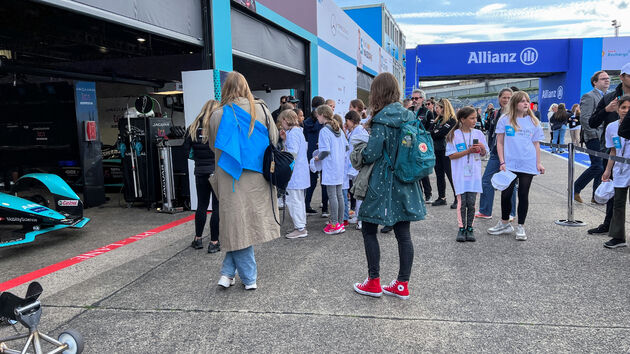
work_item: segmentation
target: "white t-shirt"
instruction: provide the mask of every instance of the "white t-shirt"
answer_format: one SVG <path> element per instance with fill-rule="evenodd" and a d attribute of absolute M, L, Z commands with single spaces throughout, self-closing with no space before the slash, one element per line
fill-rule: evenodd
<path fill-rule="evenodd" d="M 457 159 L 451 160 L 452 177 L 456 195 L 462 194 L 466 192 L 473 192 L 482 193 L 482 174 L 480 154 L 470 154 Z M 485 136 L 480 130 L 474 129 L 467 133 L 463 133 L 459 128 L 454 133 L 454 137 L 452 142 L 447 142 L 446 147 L 446 156 L 466 150 L 473 145 L 473 140 L 477 139 L 479 143 L 485 147 L 486 153 L 490 153 Z"/>
<path fill-rule="evenodd" d="M 308 146 L 303 133 L 303 128 L 299 127 L 294 127 L 286 132 L 286 138 L 285 147 L 286 151 L 296 155 L 294 167 L 292 175 L 286 189 L 291 189 L 298 190 L 310 188 L 310 182 L 309 165 L 307 157 L 307 150 Z"/>
<path fill-rule="evenodd" d="M 630 157 L 630 140 L 618 136 L 619 121 L 615 121 L 607 126 L 605 136 L 606 144 L 606 148 L 610 148 L 615 147 L 616 151 L 616 156 L 623 157 Z M 618 162 L 614 162 L 612 174 L 613 180 L 613 184 L 615 188 L 621 188 L 630 186 L 630 165 Z"/>
<path fill-rule="evenodd" d="M 348 143 L 343 132 L 337 137 L 326 124 L 319 132 L 318 147 L 320 153 L 324 151 L 330 151 L 329 155 L 322 160 L 322 176 L 321 185 L 343 185 L 345 176 L 345 168 L 344 168 L 346 152 L 346 147 Z"/>
<path fill-rule="evenodd" d="M 530 117 L 518 117 L 517 121 L 519 128 L 518 130 L 511 126 L 507 115 L 503 115 L 499 120 L 495 132 L 498 134 L 504 134 L 504 157 L 507 170 L 514 172 L 519 172 L 536 175 L 539 174 L 537 167 L 536 153 L 536 149 L 533 143 L 536 142 L 544 141 L 544 135 L 543 130 L 540 124 L 538 126 L 534 125 Z"/>

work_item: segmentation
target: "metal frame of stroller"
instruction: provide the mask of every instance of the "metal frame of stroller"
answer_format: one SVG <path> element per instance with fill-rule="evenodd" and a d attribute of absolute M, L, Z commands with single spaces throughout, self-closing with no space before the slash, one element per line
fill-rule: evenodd
<path fill-rule="evenodd" d="M 18 334 L 4 338 L 0 338 L 0 354 L 19 354 L 26 353 L 28 349 L 32 346 L 35 354 L 42 354 L 46 353 L 51 354 L 57 353 L 70 354 L 80 353 L 83 351 L 84 343 L 83 339 L 79 332 L 72 330 L 67 330 L 60 334 L 57 340 L 41 332 L 37 328 L 41 319 L 42 309 L 40 301 L 37 300 L 42 293 L 43 289 L 38 282 L 34 282 L 29 285 L 25 298 L 21 298 L 13 294 L 6 292 L 0 294 L 0 316 L 10 321 L 16 321 L 20 323 L 30 331 L 28 333 Z M 27 338 L 26 342 L 22 350 L 10 349 L 7 344 L 9 342 L 22 339 Z M 46 352 L 42 350 L 42 342 L 46 342 L 56 347 L 55 349 Z"/>

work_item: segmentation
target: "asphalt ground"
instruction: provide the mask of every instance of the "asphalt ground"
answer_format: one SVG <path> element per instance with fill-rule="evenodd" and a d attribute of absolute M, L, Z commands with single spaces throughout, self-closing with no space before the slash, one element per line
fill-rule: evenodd
<path fill-rule="evenodd" d="M 189 222 L 42 277 L 44 313 L 40 328 L 55 335 L 68 328 L 78 329 L 86 339 L 86 352 L 254 352 L 345 352 L 349 351 L 410 352 L 629 352 L 630 346 L 629 249 L 609 250 L 602 247 L 608 237 L 587 235 L 585 229 L 596 226 L 603 220 L 605 207 L 588 203 L 575 205 L 575 216 L 589 224 L 585 227 L 573 228 L 555 225 L 553 220 L 566 218 L 567 161 L 543 152 L 546 174 L 534 178 L 526 227 L 528 241 L 516 241 L 513 235 L 489 236 L 484 231 L 496 223 L 500 212 L 498 192 L 495 196 L 494 219 L 476 221 L 477 243 L 456 243 L 457 217 L 448 206 L 427 207 L 429 213 L 425 221 L 412 223 L 412 239 L 416 250 L 410 284 L 411 298 L 406 301 L 388 297 L 377 299 L 357 295 L 351 284 L 362 281 L 368 274 L 360 232 L 350 228 L 342 235 L 328 236 L 321 231 L 326 220 L 317 216 L 308 217 L 308 238 L 296 240 L 280 239 L 255 247 L 259 273 L 257 291 L 245 291 L 240 282 L 225 291 L 216 285 L 224 252 L 213 254 L 190 248 L 194 225 Z M 398 259 L 395 239 L 392 233 L 379 236 L 381 247 L 381 279 L 384 284 L 397 277 Z M 113 233 L 112 240 L 120 240 L 137 232 L 122 224 L 117 228 L 97 222 L 88 225 L 81 237 L 93 242 L 92 234 Z M 147 231 L 156 224 L 131 216 L 128 222 Z M 164 224 L 183 215 L 146 214 Z M 101 217 L 109 220 L 122 211 L 112 208 Z M 16 268 L 22 267 L 19 253 L 10 258 Z M 0 327 L 0 336 L 14 332 L 11 327 Z M 290 232 L 288 213 L 282 233 Z M 32 248 L 33 258 L 47 247 Z M 0 264 L 4 276 L 7 260 L 2 256 Z M 24 285 L 11 290 L 23 295 Z M 446 199 L 452 202 L 449 186 Z M 591 193 L 588 186 L 581 196 Z M 578 166 L 576 176 L 584 169 Z"/>

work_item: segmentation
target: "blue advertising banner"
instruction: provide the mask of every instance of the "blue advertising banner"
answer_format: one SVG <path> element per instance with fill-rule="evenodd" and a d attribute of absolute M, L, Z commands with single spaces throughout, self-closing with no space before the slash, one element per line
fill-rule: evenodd
<path fill-rule="evenodd" d="M 417 47 L 417 54 L 419 59 L 418 72 L 420 78 L 450 76 L 460 76 L 486 74 L 543 73 L 567 72 L 569 63 L 569 40 L 565 39 L 551 40 L 514 41 L 449 44 L 421 45 Z"/>

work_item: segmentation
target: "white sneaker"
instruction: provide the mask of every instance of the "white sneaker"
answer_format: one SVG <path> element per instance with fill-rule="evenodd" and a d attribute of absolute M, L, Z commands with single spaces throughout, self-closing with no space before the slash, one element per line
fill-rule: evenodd
<path fill-rule="evenodd" d="M 352 224 L 356 224 L 358 221 L 357 217 L 355 216 L 351 218 L 348 221 L 348 223 Z"/>
<path fill-rule="evenodd" d="M 516 234 L 515 239 L 520 241 L 524 241 L 528 239 L 527 238 L 523 225 L 517 225 L 516 230 Z"/>
<path fill-rule="evenodd" d="M 356 230 L 361 230 L 362 228 L 362 221 L 358 221 L 356 225 Z"/>
<path fill-rule="evenodd" d="M 230 278 L 224 275 L 222 275 L 219 280 L 218 283 L 218 285 L 223 287 L 225 288 L 229 288 L 230 286 L 235 284 L 235 278 Z"/>
<path fill-rule="evenodd" d="M 256 290 L 257 288 L 257 284 L 255 283 L 249 285 L 245 285 L 245 290 Z"/>
<path fill-rule="evenodd" d="M 510 215 L 509 220 L 509 222 L 513 222 L 514 220 L 514 216 Z"/>
<path fill-rule="evenodd" d="M 304 228 L 301 230 L 295 229 L 294 231 L 290 233 L 285 236 L 288 240 L 289 239 L 303 238 L 308 236 L 308 233 L 306 229 Z"/>
<path fill-rule="evenodd" d="M 321 217 L 322 218 L 326 218 L 330 217 L 330 213 L 328 212 L 322 212 Z"/>
<path fill-rule="evenodd" d="M 501 221 L 499 221 L 496 226 L 492 227 L 487 230 L 488 234 L 493 235 L 497 235 L 510 233 L 514 232 L 514 228 L 513 227 L 509 222 L 505 224 Z"/>

